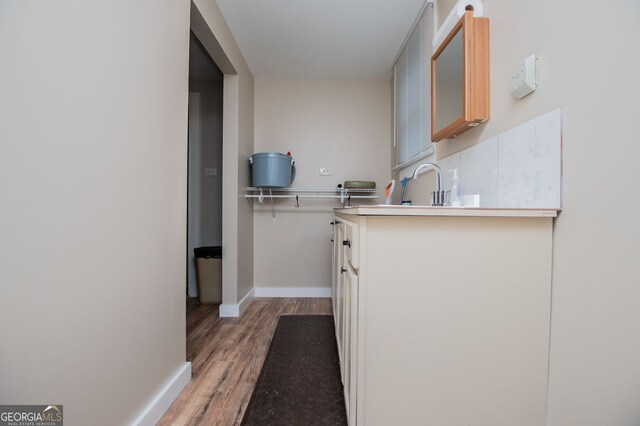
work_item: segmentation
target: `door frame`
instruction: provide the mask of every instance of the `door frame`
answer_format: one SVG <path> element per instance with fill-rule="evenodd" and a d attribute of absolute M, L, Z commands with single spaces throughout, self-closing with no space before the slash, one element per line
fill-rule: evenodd
<path fill-rule="evenodd" d="M 188 296 L 193 297 L 198 296 L 196 270 L 193 254 L 195 248 L 200 246 L 201 220 L 201 175 L 200 171 L 201 159 L 201 134 L 200 93 L 189 92 L 188 121 L 188 191 L 187 212 L 188 216 L 187 223 L 187 251 L 186 255 L 187 269 L 187 292 Z"/>

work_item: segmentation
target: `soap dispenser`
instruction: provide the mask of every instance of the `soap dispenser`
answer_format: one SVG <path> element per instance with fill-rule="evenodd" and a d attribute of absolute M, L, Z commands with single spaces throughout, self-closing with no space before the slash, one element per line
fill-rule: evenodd
<path fill-rule="evenodd" d="M 460 184 L 459 169 L 453 169 L 449 170 L 451 177 L 452 184 L 450 196 L 450 205 L 453 207 L 461 207 Z"/>

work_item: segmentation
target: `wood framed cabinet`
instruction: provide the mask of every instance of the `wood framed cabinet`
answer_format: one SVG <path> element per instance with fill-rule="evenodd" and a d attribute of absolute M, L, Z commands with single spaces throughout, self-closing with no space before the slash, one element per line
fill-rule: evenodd
<path fill-rule="evenodd" d="M 552 223 L 557 211 L 543 211 L 382 207 L 373 206 L 337 209 L 334 245 L 334 312 L 349 425 L 385 425 L 545 425 L 546 419 L 551 277 Z"/>
<path fill-rule="evenodd" d="M 431 114 L 432 141 L 436 142 L 445 139 L 453 138 L 490 118 L 490 90 L 489 22 L 488 18 L 474 18 L 472 10 L 468 9 L 433 55 L 431 62 Z"/>

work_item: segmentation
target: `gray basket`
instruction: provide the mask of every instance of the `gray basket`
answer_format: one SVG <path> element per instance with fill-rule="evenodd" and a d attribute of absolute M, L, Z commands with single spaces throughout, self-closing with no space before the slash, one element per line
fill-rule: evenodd
<path fill-rule="evenodd" d="M 273 152 L 267 152 L 263 153 L 255 153 L 249 159 L 252 171 L 252 186 L 266 188 L 284 188 L 288 187 L 293 183 L 296 173 L 295 163 L 292 157 L 284 154 Z"/>

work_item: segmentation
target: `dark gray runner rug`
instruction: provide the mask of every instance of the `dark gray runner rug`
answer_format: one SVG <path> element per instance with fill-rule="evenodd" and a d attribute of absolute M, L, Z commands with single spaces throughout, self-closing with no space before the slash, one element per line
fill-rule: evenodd
<path fill-rule="evenodd" d="M 291 315 L 280 317 L 268 352 L 255 388 L 242 421 L 242 425 L 268 426 L 273 425 L 291 426 L 298 425 L 347 425 L 342 383 L 340 377 L 338 354 L 335 339 L 333 317 L 329 315 Z"/>

